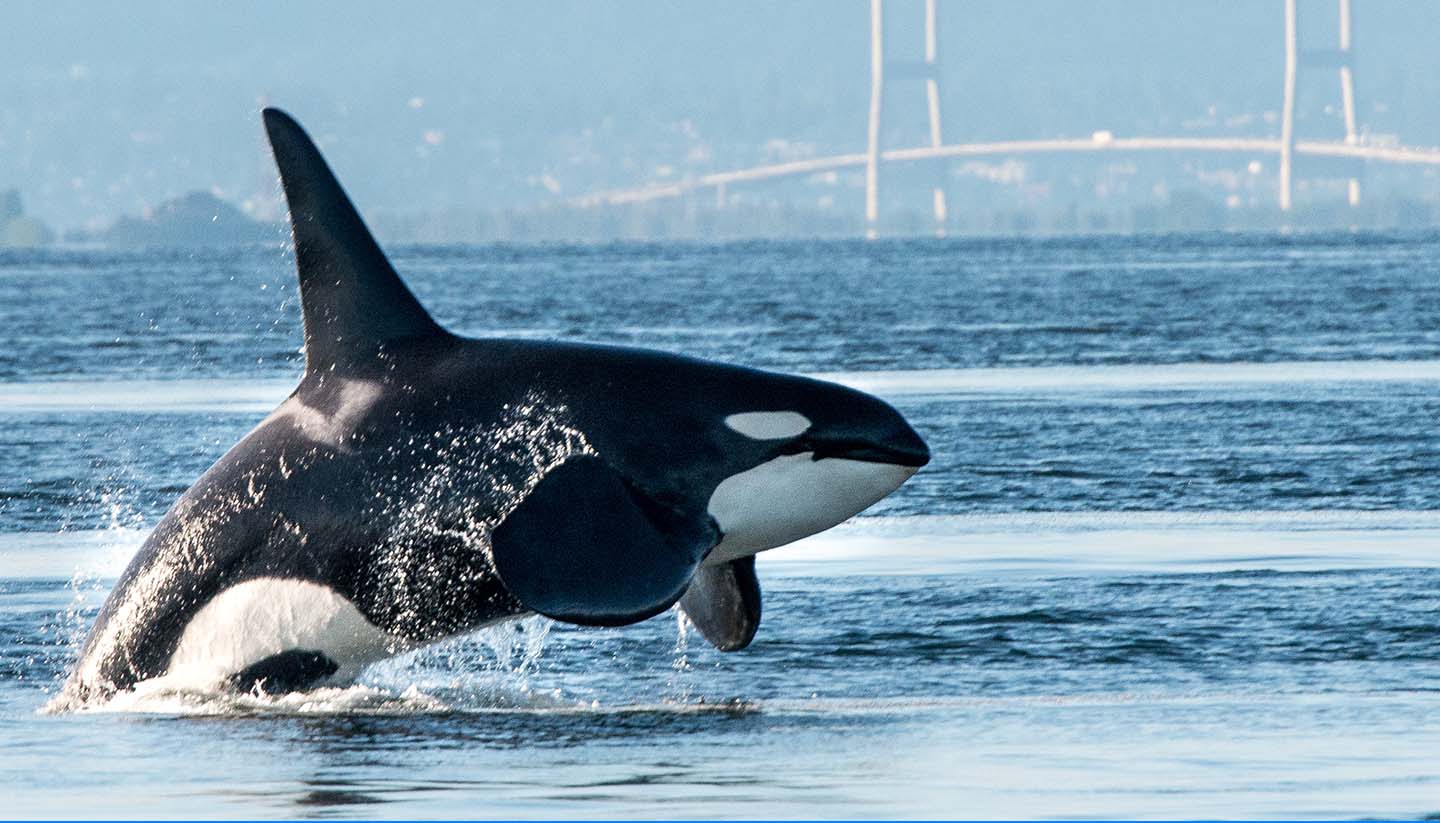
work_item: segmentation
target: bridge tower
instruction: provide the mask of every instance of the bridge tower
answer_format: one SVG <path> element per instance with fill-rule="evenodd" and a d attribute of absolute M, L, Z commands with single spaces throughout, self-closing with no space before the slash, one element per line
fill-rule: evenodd
<path fill-rule="evenodd" d="M 871 0 L 871 93 L 868 123 L 868 137 L 866 161 L 866 198 L 865 213 L 868 238 L 876 236 L 879 217 L 879 181 L 882 156 L 881 137 L 885 111 L 884 100 L 886 91 L 895 79 L 923 80 L 928 113 L 930 146 L 937 149 L 943 145 L 940 115 L 937 16 L 937 0 L 924 0 L 924 40 L 923 57 L 919 60 L 903 60 L 887 59 L 884 47 L 884 0 Z M 932 188 L 932 204 L 937 234 L 943 235 L 947 216 L 946 196 L 943 186 L 938 183 Z"/>
<path fill-rule="evenodd" d="M 1284 24 L 1285 53 L 1279 193 L 1279 207 L 1287 212 L 1292 206 L 1292 179 L 1295 144 L 1294 124 L 1298 74 L 1301 69 L 1338 69 L 1345 128 L 1346 145 L 1358 145 L 1354 83 L 1354 52 L 1351 7 L 1351 0 L 1338 0 L 1339 31 L 1337 48 L 1300 50 L 1299 45 L 1297 11 L 1297 0 L 1284 0 Z M 1353 173 L 1348 182 L 1348 202 L 1352 207 L 1358 205 L 1360 196 L 1359 179 Z"/>

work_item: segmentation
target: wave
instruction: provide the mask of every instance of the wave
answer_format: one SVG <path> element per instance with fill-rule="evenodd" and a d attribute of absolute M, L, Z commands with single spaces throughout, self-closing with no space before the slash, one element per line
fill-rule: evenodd
<path fill-rule="evenodd" d="M 1395 383 L 1440 383 L 1440 360 L 1359 360 L 1355 361 L 1306 361 L 1263 363 L 1184 363 L 1157 365 L 1108 365 L 825 372 L 809 375 L 887 397 L 931 395 L 1098 393 L 1132 391 L 1193 391 L 1209 389 Z M 142 412 L 175 413 L 212 412 L 247 414 L 269 413 L 293 391 L 299 377 L 254 379 L 76 380 L 0 383 L 0 413 L 22 414 L 64 412 Z"/>
<path fill-rule="evenodd" d="M 178 690 L 142 683 L 136 690 L 122 693 L 108 701 L 75 709 L 41 709 L 47 714 L 146 714 L 187 717 L 286 718 L 324 716 L 404 716 L 451 715 L 551 717 L 566 722 L 633 716 L 706 716 L 733 717 L 760 714 L 795 716 L 853 717 L 899 715 L 910 717 L 930 713 L 1059 707 L 1174 706 L 1229 705 L 1239 700 L 1258 705 L 1288 705 L 1308 691 L 1275 691 L 1271 688 L 1182 691 L 1105 691 L 1074 693 L 1028 693 L 997 695 L 901 695 L 886 697 L 784 697 L 708 700 L 704 698 L 603 701 L 561 697 L 556 693 L 511 688 L 498 690 L 457 688 L 434 690 L 412 685 L 401 688 L 363 684 L 273 695 Z M 1427 690 L 1380 694 L 1360 692 L 1346 695 L 1350 701 L 1389 703 L 1398 697 L 1412 701 L 1432 701 L 1437 696 Z"/>
<path fill-rule="evenodd" d="M 1184 363 L 1153 365 L 1050 366 L 1003 368 L 907 370 L 821 373 L 814 376 L 883 396 L 1007 393 L 1039 394 L 1159 390 L 1176 391 L 1273 386 L 1440 382 L 1440 360 L 1360 360 L 1352 361 L 1301 361 L 1262 363 Z"/>
<path fill-rule="evenodd" d="M 450 689 L 433 693 L 413 685 L 400 690 L 361 684 L 274 695 L 180 689 L 157 683 L 141 683 L 136 689 L 117 694 L 109 700 L 79 707 L 47 706 L 41 712 L 51 714 L 150 714 L 198 717 L 282 717 L 344 715 L 396 716 L 473 714 L 478 715 L 542 715 L 599 717 L 623 715 L 686 715 L 717 714 L 731 717 L 760 711 L 759 703 L 747 700 L 708 701 L 688 700 L 606 703 L 596 700 L 566 699 L 551 693 L 528 692 L 520 689 L 480 690 Z"/>
<path fill-rule="evenodd" d="M 980 574 L 1197 573 L 1255 569 L 1314 570 L 1440 566 L 1440 511 L 1323 510 L 1319 511 L 1196 511 L 1033 512 L 1004 514 L 859 517 L 832 529 L 760 555 L 758 564 L 766 575 L 793 576 Z M 118 576 L 148 534 L 139 528 L 51 533 L 0 533 L 0 579 L 111 579 Z"/>
<path fill-rule="evenodd" d="M 0 413 L 99 412 L 221 412 L 261 414 L 271 411 L 292 392 L 298 379 L 250 379 L 234 380 L 212 379 L 146 380 L 74 380 L 39 382 L 0 383 Z"/>
<path fill-rule="evenodd" d="M 149 534 L 149 529 L 108 528 L 104 529 L 51 532 L 18 532 L 0 533 L 0 579 L 53 579 L 76 580 L 112 579 L 119 575 Z"/>
<path fill-rule="evenodd" d="M 988 515 L 926 515 L 861 518 L 759 557 L 758 564 L 765 573 L 791 576 L 993 574 L 1056 575 L 1158 573 L 1204 573 L 1250 570 L 1300 571 L 1440 566 L 1440 511 L 1325 511 L 1023 513 Z"/>

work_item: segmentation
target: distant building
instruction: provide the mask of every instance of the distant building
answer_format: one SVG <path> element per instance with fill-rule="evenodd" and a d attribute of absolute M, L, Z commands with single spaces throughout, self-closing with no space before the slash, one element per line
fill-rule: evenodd
<path fill-rule="evenodd" d="M 227 246 L 282 242 L 285 238 L 283 230 L 276 224 L 253 220 L 234 206 L 207 192 L 192 192 L 181 197 L 167 201 L 143 217 L 122 217 L 98 237 L 100 241 L 113 246 L 149 246 L 182 247 Z"/>
<path fill-rule="evenodd" d="M 37 219 L 24 214 L 23 205 L 19 192 L 13 189 L 0 192 L 0 248 L 9 247 L 34 247 L 46 245 L 54 241 L 54 235 L 48 227 Z"/>

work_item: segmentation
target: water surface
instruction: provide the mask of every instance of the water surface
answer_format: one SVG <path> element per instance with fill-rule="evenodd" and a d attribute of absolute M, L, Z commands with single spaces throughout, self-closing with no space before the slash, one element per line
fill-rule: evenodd
<path fill-rule="evenodd" d="M 356 687 L 275 698 L 140 693 L 85 714 L 42 715 L 113 578 L 178 493 L 289 391 L 301 365 L 291 262 L 279 248 L 205 253 L 0 252 L 0 639 L 0 783 L 12 815 L 416 817 L 893 816 L 1416 817 L 1440 811 L 1440 720 L 1440 437 L 1440 240 L 1429 235 L 1340 235 L 1095 238 L 1091 240 L 401 248 L 395 263 L 441 320 L 461 332 L 636 344 L 841 380 L 889 397 L 930 441 L 936 460 L 896 494 L 850 524 L 761 558 L 766 619 L 753 646 L 735 655 L 713 651 L 671 613 L 625 630 L 582 629 L 530 618 L 372 667 Z"/>

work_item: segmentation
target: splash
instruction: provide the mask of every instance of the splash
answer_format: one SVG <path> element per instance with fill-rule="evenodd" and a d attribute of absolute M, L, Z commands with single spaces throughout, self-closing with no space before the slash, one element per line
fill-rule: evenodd
<path fill-rule="evenodd" d="M 70 602 L 41 631 L 56 637 L 57 651 L 71 658 L 79 655 L 91 617 L 109 591 L 104 570 L 114 566 L 117 556 L 129 556 L 144 533 L 142 513 L 134 503 L 132 489 L 123 485 L 114 485 L 99 492 L 99 503 L 106 516 L 106 524 L 100 533 L 100 554 L 90 562 L 76 564 L 66 587 L 71 593 Z M 52 703 L 64 703 L 67 699 L 63 693 L 52 699 Z"/>
<path fill-rule="evenodd" d="M 375 501 L 360 514 L 387 525 L 369 570 L 371 597 L 365 614 L 410 645 L 430 643 L 524 611 L 499 583 L 490 554 L 490 533 L 551 470 L 575 454 L 595 454 L 583 433 L 570 424 L 568 408 L 533 393 L 512 404 L 495 424 L 463 428 L 450 427 L 389 445 L 370 478 L 358 478 L 354 491 Z M 273 491 L 265 485 L 278 474 L 284 480 L 321 458 L 314 448 L 295 454 L 282 451 L 258 463 L 239 473 L 235 483 L 210 485 L 193 497 L 183 497 L 134 564 L 127 570 L 85 646 L 73 677 L 52 703 L 51 710 L 76 709 L 112 693 L 126 671 L 144 671 L 136 659 L 149 627 L 160 617 L 194 609 L 186 600 L 187 582 L 216 575 L 223 547 L 217 545 L 235 518 L 263 509 Z M 354 421 L 332 420 L 314 430 L 339 437 Z M 290 529 L 301 546 L 309 539 L 300 525 L 280 516 L 280 527 Z"/>
<path fill-rule="evenodd" d="M 748 716 L 765 710 L 759 702 L 737 698 L 721 702 L 692 701 L 628 702 L 610 704 L 538 694 L 455 693 L 441 688 L 433 691 L 414 686 L 399 690 L 359 684 L 343 687 L 328 687 L 279 695 L 193 690 L 152 681 L 118 694 L 108 701 L 76 709 L 73 713 L 85 715 L 127 714 L 201 718 L 267 718 L 373 716 L 521 715 L 574 717 L 699 715 Z"/>
<path fill-rule="evenodd" d="M 172 675 L 147 680 L 107 698 L 75 705 L 50 704 L 41 713 L 126 713 L 208 717 L 344 715 L 410 715 L 466 712 L 579 710 L 592 707 L 589 702 L 563 699 L 558 690 L 545 693 L 532 687 L 532 678 L 538 673 L 551 625 L 549 619 L 533 616 L 503 623 L 378 663 L 366 669 L 355 683 L 273 695 L 261 691 L 241 692 L 215 688 L 207 682 L 191 681 Z"/>
<path fill-rule="evenodd" d="M 694 625 L 682 608 L 677 603 L 671 610 L 676 619 L 676 638 L 672 653 L 671 673 L 666 683 L 668 701 L 681 704 L 691 703 L 694 698 L 696 685 L 693 666 L 689 659 L 689 639 Z"/>
<path fill-rule="evenodd" d="M 87 703 L 113 691 L 108 673 L 119 666 L 129 666 L 136 643 L 155 618 L 183 597 L 183 587 L 175 585 L 179 580 L 199 578 L 211 572 L 216 563 L 215 536 L 233 516 L 262 504 L 264 487 L 256 487 L 251 474 L 243 490 L 213 488 L 195 498 L 182 498 L 170 516 L 173 524 L 162 549 L 140 554 L 125 573 L 117 589 L 110 597 L 83 647 L 72 678 L 47 707 L 47 711 L 66 711 L 84 707 Z"/>
<path fill-rule="evenodd" d="M 171 716 L 232 717 L 338 715 L 404 715 L 446 713 L 454 709 L 449 704 L 418 689 L 408 689 L 398 693 L 367 686 L 334 687 L 276 695 L 219 691 L 191 688 L 166 682 L 165 677 L 139 683 L 135 688 L 117 693 L 108 700 L 77 707 L 76 712 L 86 714 L 155 714 Z"/>
<path fill-rule="evenodd" d="M 553 624 L 549 619 L 534 615 L 499 623 L 476 632 L 425 646 L 410 653 L 371 665 L 359 679 L 363 685 L 390 690 L 419 689 L 427 693 L 445 696 L 456 705 L 489 708 L 549 705 L 563 701 L 558 691 L 541 692 L 534 685 Z"/>

